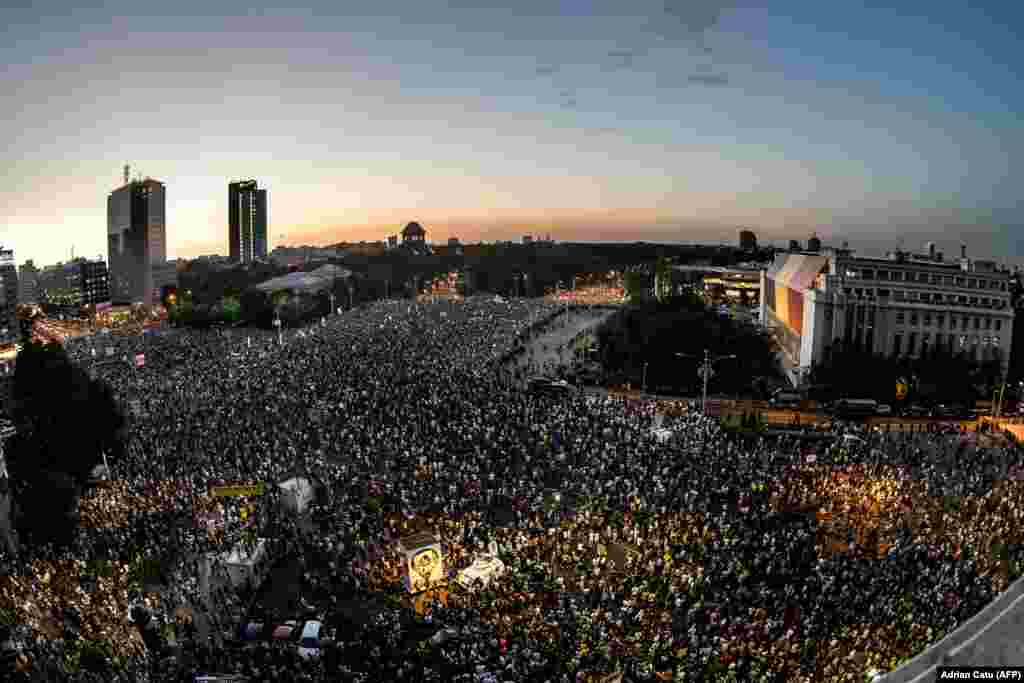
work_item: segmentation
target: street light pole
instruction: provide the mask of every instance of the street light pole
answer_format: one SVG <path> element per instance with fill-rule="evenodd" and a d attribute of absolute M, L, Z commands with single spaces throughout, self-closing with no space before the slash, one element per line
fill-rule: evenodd
<path fill-rule="evenodd" d="M 729 354 L 712 358 L 709 349 L 705 349 L 701 370 L 703 382 L 701 410 L 702 414 L 706 414 L 706 410 L 708 386 L 713 364 L 723 360 L 737 358 L 736 354 Z M 677 356 L 693 358 L 693 354 L 679 353 L 674 354 Z"/>
<path fill-rule="evenodd" d="M 701 409 L 702 409 L 702 414 L 706 414 L 706 408 L 708 388 L 711 368 L 710 351 L 706 349 L 705 351 L 703 369 L 703 389 Z"/>

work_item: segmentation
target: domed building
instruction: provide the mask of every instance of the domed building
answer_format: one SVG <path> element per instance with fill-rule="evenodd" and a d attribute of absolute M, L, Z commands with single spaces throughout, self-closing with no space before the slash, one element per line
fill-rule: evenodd
<path fill-rule="evenodd" d="M 403 229 L 401 234 L 403 244 L 410 245 L 420 245 L 425 244 L 426 231 L 419 223 L 414 221 L 407 224 Z"/>

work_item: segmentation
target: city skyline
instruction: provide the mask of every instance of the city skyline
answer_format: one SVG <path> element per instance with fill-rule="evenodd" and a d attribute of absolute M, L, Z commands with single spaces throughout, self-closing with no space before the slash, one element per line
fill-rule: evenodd
<path fill-rule="evenodd" d="M 779 3 L 770 11 L 720 3 L 543 3 L 527 0 L 511 11 L 441 3 L 314 7 L 302 12 L 221 3 L 214 8 L 185 0 L 171 17 L 116 0 L 99 9 L 74 8 L 50 18 L 33 7 L 0 10 L 4 72 L 0 97 L 12 115 L 3 140 L 11 161 L 5 169 L 0 241 L 15 249 L 17 260 L 46 264 L 64 260 L 72 244 L 78 254 L 105 254 L 105 197 L 118 186 L 124 163 L 167 184 L 167 256 L 228 255 L 225 184 L 239 177 L 255 177 L 273 196 L 269 246 L 385 239 L 411 220 L 424 224 L 432 242 L 518 240 L 522 234 L 553 234 L 558 241 L 735 242 L 738 228 L 752 228 L 761 243 L 785 244 L 817 232 L 823 241 L 879 250 L 934 241 L 949 254 L 964 240 L 975 257 L 1024 258 L 1024 209 L 1019 196 L 1022 98 L 1015 35 L 1021 24 L 1019 10 L 1004 3 L 972 9 L 907 2 L 900 10 Z"/>

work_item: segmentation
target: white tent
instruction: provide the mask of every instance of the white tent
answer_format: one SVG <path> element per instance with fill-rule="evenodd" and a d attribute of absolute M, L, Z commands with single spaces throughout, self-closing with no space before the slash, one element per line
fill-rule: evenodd
<path fill-rule="evenodd" d="M 302 514 L 307 508 L 309 504 L 313 500 L 315 493 L 314 487 L 311 481 L 304 477 L 294 477 L 282 482 L 278 485 L 281 490 L 283 504 L 290 509 L 298 514 Z"/>
<path fill-rule="evenodd" d="M 485 587 L 489 586 L 492 580 L 505 574 L 506 570 L 505 564 L 497 557 L 493 555 L 488 554 L 477 557 L 473 564 L 458 573 L 456 581 L 466 589 L 472 589 L 477 579 L 481 581 Z"/>
<path fill-rule="evenodd" d="M 231 583 L 235 586 L 239 586 L 245 583 L 247 579 L 256 585 L 261 580 L 266 558 L 266 539 L 260 538 L 251 549 L 239 544 L 229 552 L 221 554 L 221 561 L 227 570 Z"/>

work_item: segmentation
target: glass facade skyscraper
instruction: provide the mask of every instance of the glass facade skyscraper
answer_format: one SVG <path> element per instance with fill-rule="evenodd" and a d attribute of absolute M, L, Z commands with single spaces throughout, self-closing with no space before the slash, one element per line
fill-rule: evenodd
<path fill-rule="evenodd" d="M 267 190 L 258 188 L 255 180 L 233 182 L 229 184 L 229 254 L 232 261 L 244 263 L 249 263 L 256 259 L 267 258 Z"/>
<path fill-rule="evenodd" d="M 108 259 L 110 295 L 114 303 L 125 304 L 140 302 L 149 305 L 157 302 L 153 301 L 152 265 L 166 262 L 166 193 L 164 183 L 148 178 L 129 182 L 112 192 L 108 197 Z"/>
<path fill-rule="evenodd" d="M 16 314 L 18 299 L 18 277 L 13 250 L 0 248 L 0 344 L 6 344 L 15 342 L 19 335 L 17 318 Z"/>

